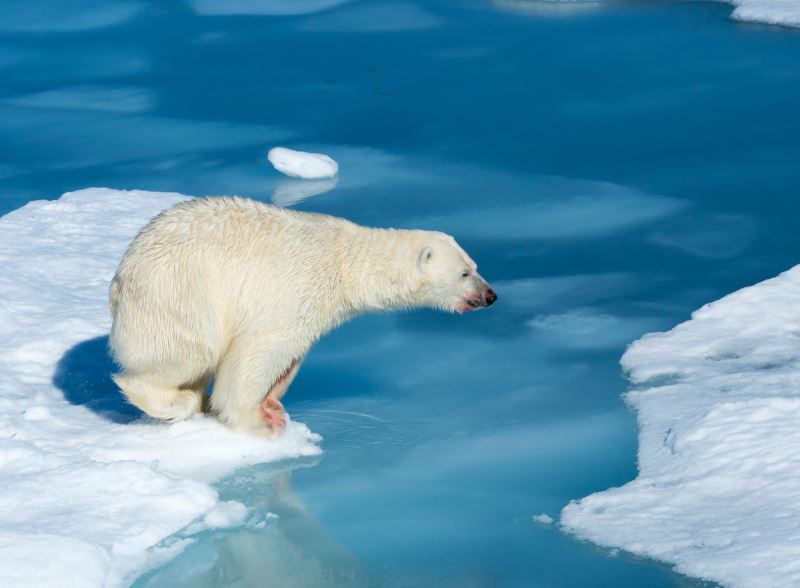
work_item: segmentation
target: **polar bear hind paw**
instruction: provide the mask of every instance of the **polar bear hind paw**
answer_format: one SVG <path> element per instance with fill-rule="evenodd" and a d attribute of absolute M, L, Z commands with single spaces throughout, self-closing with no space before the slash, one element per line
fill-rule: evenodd
<path fill-rule="evenodd" d="M 197 413 L 202 412 L 203 399 L 201 394 L 194 390 L 182 388 L 163 388 L 157 387 L 141 379 L 127 375 L 119 374 L 113 377 L 114 381 L 123 391 L 129 402 L 150 416 L 154 418 L 170 422 L 176 422 L 184 420 Z"/>

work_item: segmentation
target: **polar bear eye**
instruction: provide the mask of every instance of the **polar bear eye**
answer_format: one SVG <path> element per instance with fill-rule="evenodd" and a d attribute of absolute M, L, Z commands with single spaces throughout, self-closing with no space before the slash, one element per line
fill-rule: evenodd
<path fill-rule="evenodd" d="M 462 278 L 466 278 L 469 277 L 470 273 L 470 271 L 469 270 L 465 270 L 461 275 Z"/>

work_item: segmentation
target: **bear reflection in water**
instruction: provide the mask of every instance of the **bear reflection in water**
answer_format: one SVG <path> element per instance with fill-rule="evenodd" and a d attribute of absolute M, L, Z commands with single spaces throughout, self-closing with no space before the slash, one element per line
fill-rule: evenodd
<path fill-rule="evenodd" d="M 317 460 L 303 460 L 273 464 L 264 464 L 250 468 L 220 483 L 220 490 L 225 499 L 247 501 L 249 514 L 245 525 L 232 530 L 203 531 L 203 535 L 212 535 L 187 547 L 180 557 L 154 572 L 143 576 L 136 584 L 137 588 L 174 585 L 210 588 L 221 586 L 269 586 L 317 588 L 356 588 L 377 586 L 376 580 L 364 564 L 332 537 L 292 490 L 291 479 L 295 469 L 316 466 Z"/>

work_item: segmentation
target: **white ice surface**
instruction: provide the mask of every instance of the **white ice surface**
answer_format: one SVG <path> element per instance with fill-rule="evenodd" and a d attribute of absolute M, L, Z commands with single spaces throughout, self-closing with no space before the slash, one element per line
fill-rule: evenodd
<path fill-rule="evenodd" d="M 187 197 L 177 194 L 92 189 L 66 194 L 56 201 L 34 201 L 0 219 L 0 467 L 0 586 L 81 587 L 124 585 L 149 566 L 181 549 L 181 542 L 155 547 L 160 541 L 193 523 L 193 529 L 223 526 L 240 522 L 246 513 L 242 504 L 221 502 L 210 482 L 242 465 L 319 453 L 318 438 L 300 423 L 290 422 L 286 434 L 276 440 L 260 439 L 234 434 L 211 418 L 201 417 L 172 426 L 143 419 L 126 424 L 112 422 L 83 406 L 71 404 L 53 382 L 56 365 L 74 345 L 108 333 L 107 285 L 127 244 L 141 226 L 158 211 Z"/>
<path fill-rule="evenodd" d="M 800 26 L 800 0 L 727 0 L 736 7 L 730 16 L 737 20 L 798 27 Z"/>
<path fill-rule="evenodd" d="M 731 17 L 736 20 L 796 27 L 800 26 L 800 0 L 716 0 L 730 4 L 734 7 Z M 589 10 L 598 6 L 597 0 L 492 0 L 494 4 L 500 8 L 535 14 L 570 14 L 578 11 Z M 557 10 L 556 6 L 563 6 L 565 10 Z"/>
<path fill-rule="evenodd" d="M 697 310 L 690 320 L 665 333 L 652 333 L 635 342 L 622 357 L 622 364 L 635 388 L 625 396 L 637 413 L 639 426 L 639 475 L 634 481 L 569 504 L 561 513 L 561 524 L 566 530 L 593 542 L 672 563 L 681 572 L 735 587 L 800 586 L 800 265 L 777 277 L 739 291 Z"/>
<path fill-rule="evenodd" d="M 270 163 L 280 172 L 290 177 L 315 180 L 334 177 L 338 173 L 339 167 L 337 162 L 327 155 L 294 150 L 283 147 L 273 147 L 268 153 L 267 157 Z"/>

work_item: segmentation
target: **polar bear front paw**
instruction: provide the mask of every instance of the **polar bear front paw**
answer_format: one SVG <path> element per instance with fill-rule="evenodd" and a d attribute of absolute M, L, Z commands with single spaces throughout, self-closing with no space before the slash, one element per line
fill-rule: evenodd
<path fill-rule="evenodd" d="M 270 426 L 274 433 L 280 432 L 286 427 L 286 415 L 285 410 L 281 402 L 271 396 L 267 396 L 261 404 L 260 407 L 261 416 L 265 423 Z"/>

